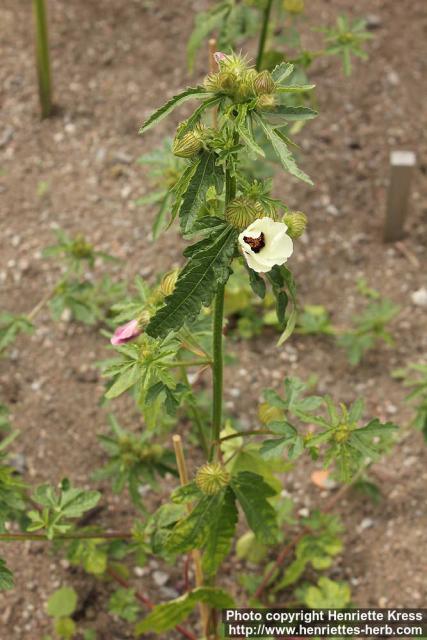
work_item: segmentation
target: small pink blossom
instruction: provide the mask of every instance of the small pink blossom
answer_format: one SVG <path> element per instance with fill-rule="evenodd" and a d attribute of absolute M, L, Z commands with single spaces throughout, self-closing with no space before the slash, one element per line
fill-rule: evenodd
<path fill-rule="evenodd" d="M 217 64 L 219 64 L 219 63 L 227 58 L 226 54 L 223 53 L 218 51 L 213 54 L 213 56 Z"/>
<path fill-rule="evenodd" d="M 117 327 L 110 341 L 112 345 L 116 345 L 115 346 L 124 344 L 128 342 L 139 335 L 142 331 L 142 330 L 137 319 L 134 319 L 121 326 Z"/>

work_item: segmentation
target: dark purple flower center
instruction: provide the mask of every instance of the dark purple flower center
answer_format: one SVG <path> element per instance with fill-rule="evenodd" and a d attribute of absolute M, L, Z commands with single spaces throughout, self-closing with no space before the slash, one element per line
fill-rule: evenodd
<path fill-rule="evenodd" d="M 254 238 L 245 236 L 244 237 L 243 239 L 245 243 L 249 245 L 254 253 L 258 253 L 262 250 L 261 249 L 265 247 L 265 243 L 264 234 L 261 232 L 258 238 Z"/>

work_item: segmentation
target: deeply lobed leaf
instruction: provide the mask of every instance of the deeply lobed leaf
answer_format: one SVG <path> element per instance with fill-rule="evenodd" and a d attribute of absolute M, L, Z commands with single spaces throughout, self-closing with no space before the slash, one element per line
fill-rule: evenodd
<path fill-rule="evenodd" d="M 229 266 L 233 256 L 237 231 L 229 225 L 224 224 L 213 231 L 208 240 L 197 243 L 198 248 L 180 274 L 173 293 L 165 299 L 165 304 L 150 321 L 146 329 L 147 333 L 153 337 L 164 336 L 181 328 L 185 322 L 190 323 L 196 319 L 202 307 L 210 305 L 219 285 L 223 284 L 227 281 L 230 271 Z"/>

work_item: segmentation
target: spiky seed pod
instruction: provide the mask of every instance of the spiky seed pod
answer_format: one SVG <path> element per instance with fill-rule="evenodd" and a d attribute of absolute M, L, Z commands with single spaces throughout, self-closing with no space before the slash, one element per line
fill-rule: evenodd
<path fill-rule="evenodd" d="M 177 135 L 174 140 L 172 147 L 173 154 L 179 157 L 187 158 L 191 157 L 203 148 L 203 139 L 206 128 L 202 125 L 197 125 L 194 129 L 181 136 Z"/>
<path fill-rule="evenodd" d="M 287 12 L 291 14 L 296 15 L 300 14 L 304 12 L 304 0 L 283 0 L 283 7 Z"/>
<path fill-rule="evenodd" d="M 253 82 L 254 90 L 257 95 L 273 94 L 275 88 L 275 83 L 269 71 L 265 70 L 257 74 L 257 75 Z"/>
<path fill-rule="evenodd" d="M 238 229 L 244 229 L 257 219 L 265 215 L 262 206 L 257 202 L 245 196 L 239 196 L 229 203 L 225 212 L 225 218 L 229 224 Z"/>
<path fill-rule="evenodd" d="M 162 294 L 165 297 L 172 294 L 175 288 L 179 273 L 179 268 L 174 270 L 170 271 L 164 275 L 162 279 L 159 287 Z"/>
<path fill-rule="evenodd" d="M 262 403 L 258 408 L 258 416 L 262 424 L 266 425 L 271 422 L 276 421 L 283 420 L 283 412 L 277 407 L 270 406 L 268 403 Z"/>
<path fill-rule="evenodd" d="M 258 97 L 256 101 L 256 105 L 258 109 L 264 110 L 268 110 L 274 108 L 276 105 L 276 96 L 272 94 L 263 94 Z"/>
<path fill-rule="evenodd" d="M 287 225 L 288 229 L 287 233 L 292 239 L 296 239 L 302 236 L 306 228 L 308 222 L 307 217 L 303 212 L 299 211 L 287 212 L 283 218 L 283 222 Z"/>
<path fill-rule="evenodd" d="M 195 482 L 202 492 L 207 495 L 214 495 L 218 493 L 227 486 L 230 480 L 230 475 L 220 463 L 207 463 L 198 470 L 196 475 Z"/>

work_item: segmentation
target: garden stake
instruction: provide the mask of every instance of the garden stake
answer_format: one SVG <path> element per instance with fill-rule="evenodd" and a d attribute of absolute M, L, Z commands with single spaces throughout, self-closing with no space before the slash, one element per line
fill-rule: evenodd
<path fill-rule="evenodd" d="M 218 68 L 214 55 L 217 49 L 217 42 L 216 38 L 211 38 L 209 41 L 209 72 L 212 74 L 217 72 Z M 218 123 L 218 114 L 217 109 L 215 106 L 212 111 L 212 124 L 215 129 Z"/>
<path fill-rule="evenodd" d="M 387 199 L 386 212 L 386 217 L 384 231 L 384 242 L 392 242 L 401 240 L 404 234 L 404 225 L 407 212 L 411 181 L 416 165 L 416 157 L 414 152 L 410 151 L 392 151 L 390 157 L 390 179 Z"/>
<path fill-rule="evenodd" d="M 36 55 L 36 62 L 41 110 L 42 118 L 48 118 L 52 113 L 53 106 L 52 99 L 51 76 L 49 54 L 48 31 L 47 25 L 45 4 L 44 0 L 33 0 L 33 12 L 35 23 Z"/>
<path fill-rule="evenodd" d="M 189 481 L 187 468 L 183 449 L 181 436 L 175 433 L 172 438 L 181 486 L 187 485 Z M 191 554 L 192 555 L 195 572 L 195 582 L 197 587 L 203 586 L 204 582 L 203 573 L 201 563 L 201 555 L 199 549 L 194 549 Z M 201 618 L 203 631 L 206 636 L 209 619 L 209 609 L 207 605 L 203 603 L 200 603 L 199 607 Z M 192 508 L 190 503 L 187 503 L 187 509 L 190 514 Z"/>

